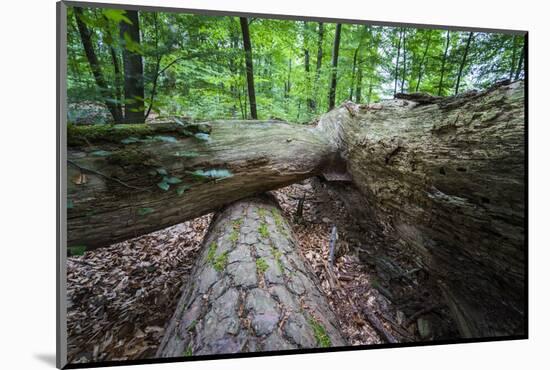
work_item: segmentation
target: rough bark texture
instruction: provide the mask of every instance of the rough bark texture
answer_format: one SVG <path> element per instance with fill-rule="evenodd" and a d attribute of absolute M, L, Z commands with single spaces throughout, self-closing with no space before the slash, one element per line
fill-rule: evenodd
<path fill-rule="evenodd" d="M 524 334 L 525 257 L 524 196 L 525 155 L 524 150 L 524 93 L 523 81 L 510 84 L 504 84 L 484 93 L 471 93 L 452 98 L 439 98 L 428 104 L 399 100 L 364 106 L 335 110 L 324 116 L 319 124 L 331 127 L 340 127 L 341 147 L 354 183 L 365 196 L 364 214 L 373 216 L 386 232 L 399 238 L 403 245 L 415 249 L 427 271 L 441 280 L 440 286 L 456 319 L 462 337 L 473 337 Z"/>
<path fill-rule="evenodd" d="M 294 183 L 317 174 L 331 163 L 336 155 L 336 148 L 322 131 L 314 128 L 287 124 L 275 121 L 256 122 L 250 121 L 218 121 L 210 123 L 192 124 L 182 126 L 175 123 L 132 125 L 69 127 L 68 170 L 68 246 L 83 245 L 90 249 L 121 241 L 176 224 L 212 211 L 227 203 L 255 194 Z M 191 173 L 200 170 L 206 171 L 212 169 L 230 171 L 232 176 L 218 179 L 198 178 Z M 176 177 L 182 181 L 165 191 L 158 187 L 164 177 Z M 209 137 L 207 142 L 187 134 L 190 130 Z M 181 194 L 182 186 L 191 186 Z M 132 142 L 125 144 L 121 142 L 130 138 Z"/>
<path fill-rule="evenodd" d="M 144 89 L 142 55 L 130 49 L 127 45 L 123 49 L 124 79 L 124 88 L 125 104 L 124 121 L 128 123 L 140 123 L 144 122 Z M 120 22 L 120 35 L 124 44 L 130 40 L 136 44 L 140 44 L 140 33 L 138 12 L 128 10 L 125 15 L 133 22 L 129 24 L 124 21 Z"/>
<path fill-rule="evenodd" d="M 232 204 L 217 214 L 203 243 L 202 251 L 192 273 L 191 283 L 186 286 L 157 353 L 157 357 L 171 357 L 228 353 L 284 350 L 300 348 L 332 347 L 345 345 L 337 320 L 325 297 L 318 287 L 319 283 L 297 252 L 297 247 L 290 228 L 274 201 L 266 196 L 249 199 Z"/>
<path fill-rule="evenodd" d="M 107 127 L 104 135 L 85 135 L 74 128 L 69 130 L 69 186 L 68 235 L 69 245 L 100 246 L 163 228 L 214 210 L 230 202 L 292 183 L 314 175 L 341 171 L 342 157 L 347 163 L 347 171 L 364 196 L 364 202 L 355 204 L 364 217 L 369 217 L 407 248 L 414 250 L 425 270 L 437 279 L 464 337 L 496 336 L 524 333 L 525 260 L 524 193 L 524 87 L 522 81 L 500 85 L 481 93 L 466 93 L 451 98 L 429 97 L 424 94 L 399 95 L 401 99 L 366 105 L 346 104 L 323 116 L 316 128 L 272 122 L 219 121 L 196 126 L 184 124 L 184 130 L 198 129 L 210 131 L 210 142 L 203 142 L 180 132 L 178 126 L 145 126 L 147 135 L 173 135 L 174 141 L 146 139 L 144 143 L 120 144 L 121 139 L 134 135 L 117 126 Z M 184 194 L 178 195 L 175 186 L 164 192 L 155 185 L 162 176 L 148 171 L 160 168 L 192 185 Z M 234 176 L 211 181 L 193 180 L 188 173 L 196 169 L 229 169 Z M 183 158 L 177 154 L 182 151 L 193 152 L 199 156 Z M 100 148 L 110 153 L 93 154 Z M 132 131 L 133 125 L 121 125 Z"/>

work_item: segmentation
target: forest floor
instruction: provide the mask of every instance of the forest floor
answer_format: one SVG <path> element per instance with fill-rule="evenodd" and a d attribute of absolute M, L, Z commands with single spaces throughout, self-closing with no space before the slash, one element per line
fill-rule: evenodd
<path fill-rule="evenodd" d="M 68 363 L 148 358 L 153 357 L 163 335 L 165 325 L 173 314 L 183 286 L 187 281 L 212 216 L 208 215 L 184 223 L 124 242 L 69 258 L 67 263 L 68 285 Z M 439 309 L 435 323 L 441 326 L 447 320 L 436 300 L 429 298 L 411 305 L 396 297 L 394 292 L 404 292 L 419 291 L 420 279 L 417 274 L 421 269 L 415 268 L 414 260 L 390 245 L 389 241 L 370 232 L 357 232 L 357 222 L 334 192 L 317 179 L 310 179 L 278 190 L 274 192 L 299 242 L 300 252 L 318 277 L 331 305 L 337 316 L 345 338 L 350 345 L 364 345 L 391 342 L 405 342 L 434 337 L 429 323 L 421 317 Z M 358 251 L 366 246 L 371 250 L 384 250 L 385 258 L 390 258 L 402 273 L 396 281 L 395 276 L 387 277 L 383 270 L 360 259 Z M 328 266 L 329 241 L 333 225 L 338 229 L 338 253 L 331 271 Z M 295 218 L 298 202 L 304 197 L 303 217 Z"/>

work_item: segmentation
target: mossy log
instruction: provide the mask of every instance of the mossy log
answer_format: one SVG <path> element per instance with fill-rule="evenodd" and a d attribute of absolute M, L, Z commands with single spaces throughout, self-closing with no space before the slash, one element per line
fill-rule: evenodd
<path fill-rule="evenodd" d="M 326 298 L 320 290 L 317 278 L 304 262 L 299 253 L 291 230 L 272 197 L 265 195 L 239 201 L 228 206 L 216 215 L 204 240 L 201 252 L 173 316 L 167 326 L 164 338 L 157 352 L 157 357 L 173 357 L 265 351 L 277 351 L 293 349 L 342 346 L 346 344 L 341 334 L 338 322 Z"/>
<path fill-rule="evenodd" d="M 462 337 L 521 335 L 525 333 L 525 244 L 524 209 L 525 205 L 524 84 L 519 81 L 511 84 L 501 84 L 487 91 L 439 99 L 416 101 L 414 96 L 367 105 L 346 104 L 324 115 L 316 127 L 307 127 L 276 122 L 221 121 L 209 123 L 190 135 L 188 130 L 160 135 L 149 132 L 137 142 L 122 145 L 119 140 L 87 139 L 69 148 L 69 185 L 68 236 L 69 246 L 77 244 L 95 247 L 130 238 L 204 214 L 236 200 L 293 183 L 324 172 L 346 172 L 365 198 L 355 206 L 406 247 L 415 250 L 424 268 L 437 280 L 457 321 Z M 228 169 L 232 177 L 198 178 L 192 174 L 209 169 Z M 202 141 L 193 136 L 207 131 L 209 141 Z M 182 192 L 181 184 L 170 184 L 179 181 L 192 187 Z"/>

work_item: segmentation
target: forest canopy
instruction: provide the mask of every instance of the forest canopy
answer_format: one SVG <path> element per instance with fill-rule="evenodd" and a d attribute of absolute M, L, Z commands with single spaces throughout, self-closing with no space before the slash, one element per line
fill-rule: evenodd
<path fill-rule="evenodd" d="M 391 98 L 397 93 L 425 92 L 434 95 L 449 96 L 473 89 L 482 89 L 504 79 L 516 80 L 524 77 L 524 36 L 511 34 L 332 23 L 225 16 L 211 16 L 164 12 L 128 11 L 116 9 L 82 8 L 68 7 L 67 59 L 69 122 L 78 123 L 90 118 L 90 109 L 96 113 L 91 123 L 137 123 L 159 116 L 185 116 L 197 120 L 220 119 L 279 119 L 291 122 L 305 123 L 347 100 L 362 104 Z"/>

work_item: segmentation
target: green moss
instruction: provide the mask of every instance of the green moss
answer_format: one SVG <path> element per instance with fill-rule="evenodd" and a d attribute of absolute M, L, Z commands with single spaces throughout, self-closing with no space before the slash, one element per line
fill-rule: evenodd
<path fill-rule="evenodd" d="M 212 242 L 209 247 L 207 255 L 207 262 L 212 263 L 213 263 L 215 259 L 215 255 L 217 248 L 217 244 L 216 242 Z"/>
<path fill-rule="evenodd" d="M 269 267 L 265 260 L 262 258 L 258 258 L 256 261 L 256 266 L 259 272 L 263 274 L 268 268 Z"/>
<path fill-rule="evenodd" d="M 67 142 L 69 146 L 80 146 L 95 142 L 104 142 L 119 143 L 123 140 L 129 137 L 134 137 L 141 138 L 152 135 L 154 131 L 148 124 L 136 124 L 96 125 L 77 125 L 69 124 L 67 127 Z"/>
<path fill-rule="evenodd" d="M 280 213 L 280 212 L 275 209 L 272 209 L 271 212 L 274 219 L 274 221 L 278 231 L 284 235 L 287 236 L 287 233 L 283 225 L 283 219 Z"/>
<path fill-rule="evenodd" d="M 184 350 L 183 356 L 185 357 L 189 357 L 193 355 L 193 352 L 191 344 L 190 343 L 185 351 Z"/>
<path fill-rule="evenodd" d="M 267 226 L 268 225 L 264 222 L 262 222 L 258 228 L 258 231 L 261 236 L 265 238 L 269 237 L 269 232 Z"/>
<path fill-rule="evenodd" d="M 284 267 L 281 260 L 282 252 L 277 249 L 273 247 L 271 251 L 273 256 L 277 262 L 277 264 L 281 273 L 285 272 L 284 271 Z"/>
<path fill-rule="evenodd" d="M 230 238 L 229 236 L 230 241 L 234 244 L 237 242 L 239 235 L 239 231 L 242 224 L 242 219 L 239 218 L 239 219 L 234 220 L 232 224 L 233 226 L 232 232 L 230 234 Z"/>
<path fill-rule="evenodd" d="M 152 155 L 136 148 L 123 148 L 112 153 L 107 159 L 109 163 L 115 164 L 126 167 L 126 166 L 139 167 L 148 167 L 158 165 L 154 159 L 153 159 Z"/>
<path fill-rule="evenodd" d="M 312 328 L 313 329 L 315 338 L 319 347 L 326 348 L 331 346 L 331 341 L 328 335 L 324 326 L 313 318 L 312 317 L 309 321 Z"/>
<path fill-rule="evenodd" d="M 216 271 L 220 272 L 224 270 L 227 264 L 228 260 L 228 252 L 226 251 L 216 257 L 213 263 L 213 266 Z"/>
<path fill-rule="evenodd" d="M 197 324 L 197 321 L 195 320 L 193 320 L 190 325 L 189 325 L 187 329 L 189 330 L 187 331 L 194 331 Z"/>
<path fill-rule="evenodd" d="M 258 214 L 262 220 L 265 220 L 266 210 L 263 208 L 258 208 Z"/>

